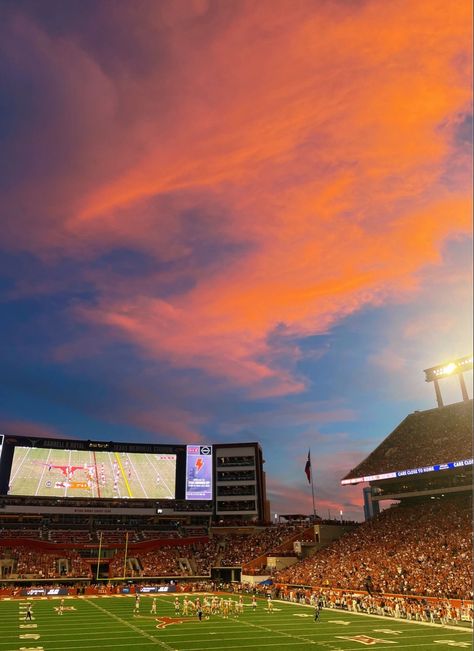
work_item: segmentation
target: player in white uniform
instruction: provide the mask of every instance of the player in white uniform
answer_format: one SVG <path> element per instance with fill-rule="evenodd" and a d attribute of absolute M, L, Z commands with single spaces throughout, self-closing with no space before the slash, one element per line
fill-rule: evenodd
<path fill-rule="evenodd" d="M 140 595 L 136 594 L 135 599 L 134 611 L 134 615 L 138 615 L 139 614 L 140 606 Z"/>
<path fill-rule="evenodd" d="M 151 613 L 152 615 L 156 615 L 157 611 L 156 602 L 156 598 L 153 598 L 151 609 Z"/>

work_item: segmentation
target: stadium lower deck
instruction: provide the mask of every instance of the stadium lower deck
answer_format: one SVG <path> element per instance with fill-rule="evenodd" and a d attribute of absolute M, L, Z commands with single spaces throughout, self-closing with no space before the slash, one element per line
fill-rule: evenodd
<path fill-rule="evenodd" d="M 269 612 L 266 600 L 260 598 L 254 610 L 249 597 L 245 597 L 243 614 L 229 616 L 215 615 L 201 621 L 195 616 L 175 615 L 174 596 L 157 596 L 157 615 L 151 614 L 152 596 L 141 597 L 139 615 L 134 615 L 135 601 L 134 596 L 65 597 L 63 614 L 59 615 L 60 598 L 6 599 L 0 600 L 0 651 L 50 651 L 112 649 L 143 651 L 160 648 L 169 651 L 217 651 L 231 649 L 270 649 L 283 651 L 313 649 L 319 646 L 329 651 L 355 651 L 364 647 L 404 649 L 421 648 L 425 651 L 450 647 L 471 648 L 471 629 L 453 625 L 447 626 L 357 614 L 323 608 L 319 621 L 314 621 L 313 608 L 279 601 L 273 602 L 273 612 Z M 32 609 L 32 621 L 25 620 L 28 603 Z"/>

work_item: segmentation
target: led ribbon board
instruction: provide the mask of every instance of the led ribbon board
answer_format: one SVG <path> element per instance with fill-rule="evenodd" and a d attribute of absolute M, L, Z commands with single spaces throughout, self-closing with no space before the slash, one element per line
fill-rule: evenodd
<path fill-rule="evenodd" d="M 461 460 L 440 464 L 436 464 L 429 466 L 391 472 L 348 479 L 341 480 L 341 485 L 356 484 L 362 482 L 366 482 L 403 477 L 417 475 L 426 473 L 446 470 L 473 465 L 473 458 Z"/>

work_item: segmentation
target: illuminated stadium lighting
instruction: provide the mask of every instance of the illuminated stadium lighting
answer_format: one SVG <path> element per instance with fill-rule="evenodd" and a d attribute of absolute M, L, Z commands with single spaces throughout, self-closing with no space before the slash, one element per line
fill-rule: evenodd
<path fill-rule="evenodd" d="M 450 376 L 457 375 L 459 380 L 463 401 L 469 400 L 469 398 L 463 374 L 466 371 L 472 370 L 473 366 L 473 355 L 456 359 L 434 367 L 424 370 L 426 382 L 433 382 L 437 401 L 439 407 L 443 407 L 444 405 L 440 387 L 439 380 Z"/>
<path fill-rule="evenodd" d="M 440 365 L 424 370 L 426 382 L 431 382 L 437 380 L 456 374 L 462 373 L 473 368 L 473 356 L 471 355 L 444 363 Z"/>

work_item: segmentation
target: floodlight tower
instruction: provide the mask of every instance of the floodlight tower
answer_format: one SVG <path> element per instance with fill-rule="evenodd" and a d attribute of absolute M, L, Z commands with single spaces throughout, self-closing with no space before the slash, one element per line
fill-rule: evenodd
<path fill-rule="evenodd" d="M 466 385 L 464 379 L 463 373 L 473 369 L 473 355 L 460 358 L 424 370 L 426 382 L 433 382 L 435 390 L 438 407 L 442 407 L 444 405 L 439 384 L 439 380 L 454 375 L 458 375 L 463 401 L 467 402 L 469 398 Z"/>

